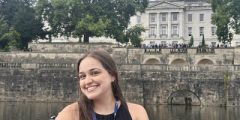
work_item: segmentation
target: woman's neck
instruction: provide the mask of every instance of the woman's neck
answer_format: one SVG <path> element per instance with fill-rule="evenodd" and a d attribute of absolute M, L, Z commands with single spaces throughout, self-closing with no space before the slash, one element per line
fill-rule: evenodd
<path fill-rule="evenodd" d="M 114 97 L 115 96 L 109 96 L 108 98 L 104 98 L 95 100 L 93 102 L 94 106 L 94 110 L 96 113 L 105 115 L 110 114 L 114 112 L 115 103 L 116 101 Z"/>

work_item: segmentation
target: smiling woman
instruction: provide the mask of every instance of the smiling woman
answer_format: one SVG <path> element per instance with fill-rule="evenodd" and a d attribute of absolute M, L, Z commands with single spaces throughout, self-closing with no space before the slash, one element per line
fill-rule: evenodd
<path fill-rule="evenodd" d="M 85 54 L 78 62 L 77 69 L 79 75 L 80 95 L 80 100 L 65 107 L 57 116 L 56 120 L 148 120 L 148 116 L 144 108 L 140 105 L 128 102 L 126 102 L 122 94 L 120 87 L 118 83 L 118 74 L 115 62 L 109 54 L 104 50 L 96 50 Z"/>

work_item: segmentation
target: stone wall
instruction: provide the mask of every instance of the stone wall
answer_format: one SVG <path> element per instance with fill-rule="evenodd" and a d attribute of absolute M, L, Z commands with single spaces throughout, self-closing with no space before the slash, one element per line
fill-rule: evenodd
<path fill-rule="evenodd" d="M 76 73 L 74 69 L 75 65 L 73 64 L 63 64 L 59 63 L 51 64 L 53 63 L 37 64 L 23 64 L 17 63 L 19 64 L 10 64 L 4 63 L 6 64 L 0 63 L 0 100 L 3 101 L 72 101 L 78 99 L 78 83 L 76 79 Z"/>
<path fill-rule="evenodd" d="M 35 46 L 32 52 L 4 52 L 0 53 L 0 101 L 74 101 L 78 99 L 78 83 L 76 80 L 76 61 L 82 56 L 84 52 L 94 49 L 102 48 L 109 51 L 117 64 L 120 76 L 120 85 L 124 95 L 128 101 L 136 102 L 142 104 L 157 104 L 184 103 L 184 98 L 188 97 L 192 98 L 192 103 L 196 105 L 223 105 L 226 103 L 229 105 L 240 105 L 240 69 L 238 56 L 240 56 L 240 48 L 216 49 L 214 54 L 197 54 L 194 48 L 188 49 L 188 53 L 182 54 L 176 53 L 172 54 L 170 49 L 162 49 L 157 52 L 154 50 L 146 53 L 144 49 L 140 49 L 132 48 L 128 49 L 124 48 L 115 48 L 111 46 L 104 47 L 104 45 L 100 46 L 81 46 L 77 51 L 78 45 L 69 47 L 69 49 L 62 48 L 60 44 L 55 49 L 53 44 L 44 49 L 42 46 L 47 46 L 47 44 Z M 202 59 L 210 59 L 215 64 L 209 65 L 199 65 L 196 63 Z M 186 64 L 182 65 L 175 65 L 170 63 L 178 58 L 186 61 Z M 154 59 L 158 61 L 158 64 L 143 64 L 150 59 Z M 227 80 L 223 79 L 226 74 L 228 74 Z M 55 52 L 59 48 L 61 52 Z M 74 47 L 75 51 L 70 49 Z"/>
<path fill-rule="evenodd" d="M 169 104 L 169 100 L 172 96 L 175 99 L 176 97 L 180 97 L 183 99 L 186 97 L 192 97 L 193 101 L 193 104 L 198 105 L 224 105 L 227 97 L 229 105 L 240 105 L 240 99 L 239 95 L 240 95 L 239 91 L 240 83 L 240 66 L 230 66 L 233 68 L 226 69 L 222 66 L 181 66 L 181 67 L 161 65 L 124 65 L 120 67 L 120 71 L 121 75 L 126 77 L 122 80 L 128 79 L 133 81 L 136 86 L 142 86 L 142 91 L 137 89 L 133 87 L 129 90 L 131 93 L 128 95 L 128 91 L 126 96 L 130 96 L 133 90 L 133 93 L 139 93 L 137 97 L 143 96 L 143 102 L 146 104 Z M 229 76 L 228 84 L 228 88 L 225 87 L 226 81 L 224 81 L 224 75 L 228 72 Z M 186 95 L 181 91 L 189 91 L 190 94 Z M 173 96 L 175 92 L 179 92 L 177 96 Z M 233 71 L 227 71 L 232 69 Z M 131 69 L 132 71 L 127 71 Z M 141 84 L 138 83 L 141 81 Z"/>
<path fill-rule="evenodd" d="M 123 93 L 127 100 L 143 104 L 168 104 L 170 95 L 177 91 L 185 90 L 190 91 L 196 95 L 201 101 L 194 100 L 197 102 L 201 102 L 202 105 L 224 104 L 225 93 L 224 88 L 224 75 L 227 69 L 221 69 L 221 66 L 216 66 L 212 67 L 206 66 L 181 66 L 181 67 L 162 65 L 118 65 L 118 68 L 120 76 L 120 83 Z M 76 77 L 75 64 L 60 64 L 46 63 L 44 64 L 1 64 L 0 75 L 0 100 L 5 101 L 73 101 L 78 99 L 78 84 Z M 240 92 L 239 94 L 240 88 L 240 66 L 230 66 L 229 70 L 234 70 L 229 72 L 229 77 L 228 100 L 229 105 L 240 105 Z"/>
<path fill-rule="evenodd" d="M 47 53 L 45 52 L 60 53 L 84 53 L 90 50 L 98 48 L 103 48 L 110 52 L 112 51 L 112 48 L 113 44 L 105 44 L 93 43 L 89 44 L 77 43 L 46 43 L 30 43 L 28 46 L 29 50 L 33 52 L 42 52 Z"/>

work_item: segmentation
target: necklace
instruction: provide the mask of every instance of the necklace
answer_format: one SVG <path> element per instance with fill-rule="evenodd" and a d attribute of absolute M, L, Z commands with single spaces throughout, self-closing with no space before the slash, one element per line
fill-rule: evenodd
<path fill-rule="evenodd" d="M 113 120 L 117 119 L 116 118 L 116 116 L 118 109 L 118 105 L 116 99 L 115 101 L 114 114 L 113 112 L 114 116 Z M 96 115 L 96 113 L 94 111 L 92 114 L 92 118 L 93 120 L 97 120 Z"/>

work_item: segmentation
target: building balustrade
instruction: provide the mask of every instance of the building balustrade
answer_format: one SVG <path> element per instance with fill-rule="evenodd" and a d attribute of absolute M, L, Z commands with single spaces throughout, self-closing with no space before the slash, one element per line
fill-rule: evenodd
<path fill-rule="evenodd" d="M 153 54 L 151 53 L 156 54 L 156 53 L 159 54 L 161 53 L 161 48 L 145 48 L 144 53 L 148 53 Z"/>
<path fill-rule="evenodd" d="M 215 53 L 215 49 L 213 48 L 197 48 L 196 51 L 197 49 L 196 53 L 199 54 L 203 54 L 201 53 L 206 54 L 214 54 Z"/>
<path fill-rule="evenodd" d="M 0 68 L 21 68 L 21 63 L 11 63 L 1 62 L 0 64 Z"/>
<path fill-rule="evenodd" d="M 39 63 L 39 68 L 73 68 L 74 66 L 74 64 L 70 63 Z"/>
<path fill-rule="evenodd" d="M 156 38 L 157 37 L 156 34 L 149 34 L 149 38 Z"/>
<path fill-rule="evenodd" d="M 171 54 L 179 53 L 177 54 L 182 53 L 187 53 L 187 48 L 171 48 L 170 51 Z"/>
<path fill-rule="evenodd" d="M 153 46 L 151 47 L 144 48 L 144 53 L 149 53 L 153 54 L 158 53 L 165 54 L 163 53 L 168 53 L 168 52 L 164 51 L 166 52 L 162 53 L 162 49 L 169 49 L 169 52 L 171 54 L 186 54 L 188 53 L 188 49 L 190 49 L 186 47 L 174 48 L 168 48 L 162 47 L 156 46 L 158 47 Z M 215 48 L 195 48 L 196 54 L 214 54 L 215 52 Z M 192 52 L 192 47 L 191 50 Z"/>

